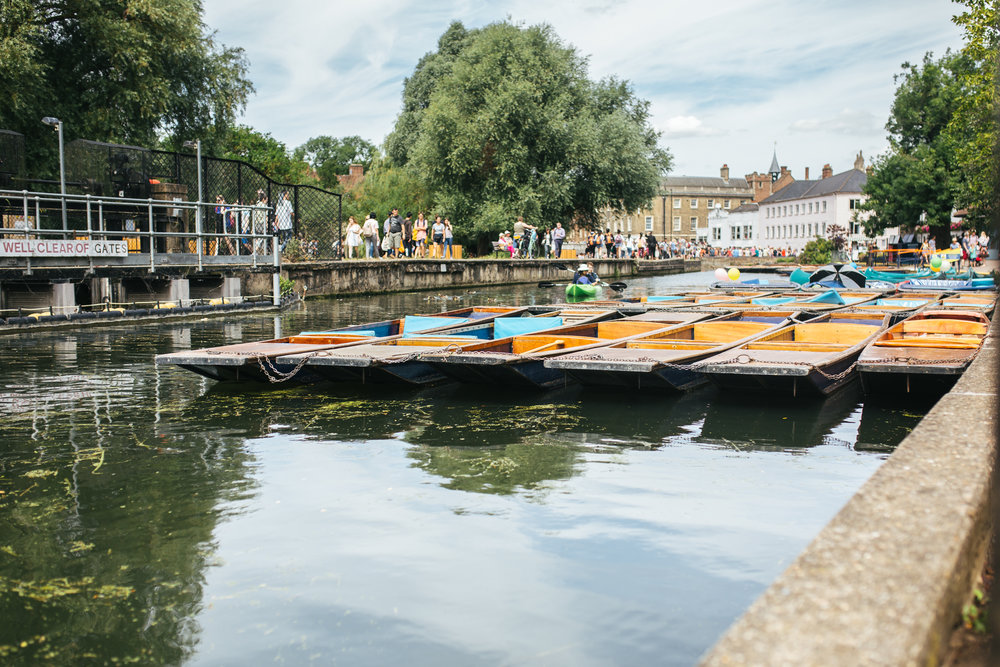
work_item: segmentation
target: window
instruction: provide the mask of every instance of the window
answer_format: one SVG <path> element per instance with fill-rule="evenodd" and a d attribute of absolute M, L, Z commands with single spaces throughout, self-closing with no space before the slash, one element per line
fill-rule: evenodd
<path fill-rule="evenodd" d="M 730 209 L 730 201 L 731 200 L 728 199 L 724 200 L 724 206 L 722 206 L 726 209 Z"/>
<path fill-rule="evenodd" d="M 827 211 L 827 201 L 824 200 L 822 203 L 822 210 L 825 214 Z M 825 224 L 824 227 L 825 229 Z"/>
<path fill-rule="evenodd" d="M 850 199 L 849 202 L 849 209 L 854 210 L 860 209 L 861 205 L 861 199 Z"/>
<path fill-rule="evenodd" d="M 752 237 L 751 226 L 748 225 L 743 227 L 743 235 L 745 239 L 752 239 Z"/>
<path fill-rule="evenodd" d="M 731 238 L 734 240 L 738 240 L 741 238 L 740 231 L 741 231 L 739 226 L 731 227 Z"/>
<path fill-rule="evenodd" d="M 710 211 L 714 208 L 714 199 L 707 199 L 707 207 Z"/>
<path fill-rule="evenodd" d="M 681 207 L 682 203 L 680 198 L 674 198 L 673 201 L 673 208 L 678 209 L 682 208 Z"/>
<path fill-rule="evenodd" d="M 696 231 L 698 227 L 698 219 L 695 215 L 690 218 L 690 228 L 692 231 Z"/>
<path fill-rule="evenodd" d="M 632 218 L 631 216 L 627 216 L 626 221 L 626 229 L 630 234 L 632 231 Z"/>
<path fill-rule="evenodd" d="M 693 208 L 698 208 L 698 199 L 694 198 L 693 198 L 691 199 L 690 200 L 690 207 Z"/>
<path fill-rule="evenodd" d="M 653 229 L 653 216 L 646 216 L 645 219 L 645 231 L 652 231 Z"/>
<path fill-rule="evenodd" d="M 721 239 L 721 228 L 719 227 L 715 227 L 712 231 L 712 236 L 713 240 L 718 241 L 722 240 Z"/>
<path fill-rule="evenodd" d="M 813 202 L 809 202 L 808 205 L 808 213 L 811 214 L 813 213 Z"/>
<path fill-rule="evenodd" d="M 673 219 L 673 230 L 676 231 L 680 231 L 681 229 L 681 217 L 676 215 Z"/>
<path fill-rule="evenodd" d="M 788 214 L 788 207 L 789 206 L 786 205 L 782 206 L 782 214 L 783 216 L 787 216 Z"/>

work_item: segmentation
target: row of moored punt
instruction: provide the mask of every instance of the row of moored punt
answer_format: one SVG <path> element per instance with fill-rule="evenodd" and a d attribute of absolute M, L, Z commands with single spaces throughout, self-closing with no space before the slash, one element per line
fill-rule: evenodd
<path fill-rule="evenodd" d="M 573 382 L 594 386 L 648 390 L 684 391 L 710 381 L 723 388 L 779 393 L 791 396 L 828 395 L 860 376 L 867 391 L 942 393 L 949 388 L 977 354 L 986 335 L 996 299 L 994 292 L 969 294 L 830 290 L 822 292 L 687 292 L 630 300 L 525 307 L 474 307 L 320 331 L 309 331 L 285 338 L 160 355 L 157 364 L 174 364 L 219 381 L 308 383 L 326 381 L 423 385 L 447 380 L 550 388 Z"/>

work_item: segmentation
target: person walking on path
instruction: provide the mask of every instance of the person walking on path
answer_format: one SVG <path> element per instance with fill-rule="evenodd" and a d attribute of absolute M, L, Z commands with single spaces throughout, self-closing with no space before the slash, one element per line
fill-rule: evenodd
<path fill-rule="evenodd" d="M 398 212 L 398 208 L 394 207 L 389 217 L 386 221 L 386 230 L 388 234 L 387 253 L 393 257 L 398 257 L 402 248 L 403 226 L 403 221 Z"/>
<path fill-rule="evenodd" d="M 375 211 L 369 213 L 362 228 L 362 237 L 365 245 L 366 259 L 375 259 L 378 255 L 379 239 L 378 226 Z"/>
<path fill-rule="evenodd" d="M 445 227 L 439 214 L 436 218 L 431 230 L 431 235 L 434 246 L 432 256 L 438 258 L 443 257 L 443 248 Z"/>
<path fill-rule="evenodd" d="M 347 257 L 349 259 L 361 258 L 361 253 L 360 248 L 362 241 L 362 228 L 357 222 L 354 216 L 349 216 L 349 219 L 346 231 L 346 245 L 348 250 Z"/>
<path fill-rule="evenodd" d="M 405 257 L 412 257 L 413 251 L 413 247 L 412 236 L 413 230 L 412 213 L 407 212 L 403 221 L 403 232 L 402 241 Z"/>
<path fill-rule="evenodd" d="M 443 222 L 444 226 L 444 245 L 445 253 L 448 258 L 453 258 L 453 230 L 449 218 L 445 217 Z"/>
<path fill-rule="evenodd" d="M 428 223 L 423 212 L 419 212 L 417 219 L 414 223 L 413 227 L 416 256 L 421 258 L 425 257 L 427 236 L 428 232 Z"/>
<path fill-rule="evenodd" d="M 292 236 L 294 212 L 288 191 L 284 191 L 281 196 L 275 212 L 276 222 L 276 227 L 281 251 L 284 251 L 285 247 Z"/>
<path fill-rule="evenodd" d="M 553 253 L 553 257 L 557 259 L 561 258 L 562 247 L 566 234 L 561 222 L 556 222 L 555 228 L 551 232 Z"/>

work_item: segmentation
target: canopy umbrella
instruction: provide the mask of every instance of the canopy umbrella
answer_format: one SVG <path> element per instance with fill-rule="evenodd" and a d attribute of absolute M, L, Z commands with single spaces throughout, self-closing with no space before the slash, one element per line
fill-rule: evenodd
<path fill-rule="evenodd" d="M 810 283 L 838 283 L 844 287 L 857 288 L 861 288 L 865 287 L 866 281 L 865 275 L 849 264 L 842 264 L 838 263 L 822 266 L 815 270 L 809 277 Z"/>

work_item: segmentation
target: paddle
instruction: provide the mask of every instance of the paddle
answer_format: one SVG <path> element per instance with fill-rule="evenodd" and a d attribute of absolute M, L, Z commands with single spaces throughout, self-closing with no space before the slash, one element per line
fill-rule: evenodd
<path fill-rule="evenodd" d="M 624 290 L 629 286 L 623 282 L 606 283 L 602 281 L 603 282 L 598 283 L 600 286 L 607 287 L 615 291 L 622 291 Z M 557 283 L 544 281 L 537 283 L 537 288 L 549 288 L 557 286 L 565 286 L 572 283 Z"/>
<path fill-rule="evenodd" d="M 601 284 L 606 286 L 610 288 L 615 291 L 621 291 L 625 290 L 628 286 L 625 282 L 616 282 L 608 284 L 602 282 Z"/>

